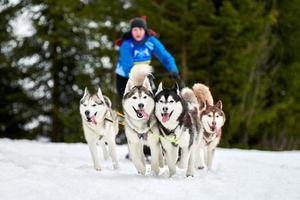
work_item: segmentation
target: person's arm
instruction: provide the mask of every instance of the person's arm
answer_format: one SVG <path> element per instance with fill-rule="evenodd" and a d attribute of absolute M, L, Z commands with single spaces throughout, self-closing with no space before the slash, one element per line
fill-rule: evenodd
<path fill-rule="evenodd" d="M 154 53 L 155 55 L 160 61 L 163 65 L 168 71 L 177 75 L 179 74 L 179 72 L 174 59 L 172 55 L 168 52 L 160 41 L 154 37 L 152 37 L 152 40 L 154 44 Z"/>
<path fill-rule="evenodd" d="M 119 60 L 118 67 L 121 67 L 125 74 L 123 74 L 127 77 L 128 77 L 131 69 L 134 63 L 132 52 L 132 50 L 131 43 L 127 41 L 124 41 L 120 47 L 119 52 L 120 55 Z"/>

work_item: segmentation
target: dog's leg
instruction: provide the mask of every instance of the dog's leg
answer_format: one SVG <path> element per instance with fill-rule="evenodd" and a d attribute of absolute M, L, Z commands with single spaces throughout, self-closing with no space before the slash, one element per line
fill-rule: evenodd
<path fill-rule="evenodd" d="M 195 166 L 195 153 L 196 147 L 195 149 L 195 144 L 193 144 L 190 148 L 188 163 L 188 166 L 186 174 L 187 177 L 192 176 L 192 177 L 194 176 Z"/>
<path fill-rule="evenodd" d="M 98 171 L 102 170 L 101 169 L 101 165 L 100 167 L 99 161 L 97 147 L 97 141 L 95 140 L 91 141 L 87 141 L 91 154 L 93 160 L 94 166 L 94 168 Z"/>
<path fill-rule="evenodd" d="M 187 167 L 188 163 L 189 156 L 190 152 L 189 154 L 190 150 L 186 147 L 182 148 L 181 149 L 181 155 L 180 160 L 178 164 L 178 167 L 182 169 L 185 169 Z"/>
<path fill-rule="evenodd" d="M 212 168 L 212 162 L 214 157 L 215 149 L 215 148 L 211 149 L 206 150 L 208 151 L 208 155 L 207 164 L 208 170 L 211 170 Z"/>
<path fill-rule="evenodd" d="M 131 158 L 139 174 L 145 175 L 146 171 L 146 168 L 141 161 L 140 155 L 141 153 L 139 151 L 140 149 L 137 143 L 136 144 L 130 143 L 130 142 L 129 140 L 128 147 L 129 145 L 129 150 Z"/>
<path fill-rule="evenodd" d="M 139 158 L 141 163 L 142 163 L 143 166 L 146 166 L 146 164 L 144 152 L 143 150 L 144 146 L 142 143 L 138 143 L 137 146 L 138 144 L 138 152 L 137 150 Z"/>
<path fill-rule="evenodd" d="M 163 153 L 161 145 L 159 145 L 159 167 L 162 168 L 164 167 L 164 162 Z"/>
<path fill-rule="evenodd" d="M 156 177 L 157 176 L 159 175 L 159 161 L 160 151 L 160 147 L 158 141 L 154 141 L 150 144 L 151 154 L 151 169 Z"/>
<path fill-rule="evenodd" d="M 207 168 L 208 164 L 208 148 L 206 145 L 203 149 L 203 160 Z"/>
<path fill-rule="evenodd" d="M 109 154 L 111 158 L 113 163 L 113 167 L 114 169 L 118 169 L 119 168 L 118 159 L 117 161 L 116 146 L 114 137 L 113 134 L 108 142 L 109 152 Z"/>
<path fill-rule="evenodd" d="M 198 169 L 204 169 L 205 164 L 204 163 L 204 151 L 202 146 L 198 144 L 195 149 L 195 165 L 196 163 L 195 167 Z"/>
<path fill-rule="evenodd" d="M 100 145 L 102 149 L 104 159 L 106 160 L 110 157 L 109 156 L 105 142 L 104 140 L 103 142 L 103 138 L 100 142 Z"/>
<path fill-rule="evenodd" d="M 172 177 L 176 172 L 176 164 L 178 157 L 178 153 L 179 147 L 173 147 L 172 144 L 169 144 L 169 146 L 166 150 L 166 157 L 169 170 L 169 177 Z"/>

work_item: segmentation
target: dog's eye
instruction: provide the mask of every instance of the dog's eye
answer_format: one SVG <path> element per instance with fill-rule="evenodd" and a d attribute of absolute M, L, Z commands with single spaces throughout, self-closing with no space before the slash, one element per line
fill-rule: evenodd
<path fill-rule="evenodd" d="M 163 103 L 163 100 L 158 101 L 161 103 Z"/>
<path fill-rule="evenodd" d="M 220 115 L 216 115 L 216 118 L 220 117 L 218 116 Z"/>
<path fill-rule="evenodd" d="M 170 103 L 174 103 L 174 100 L 171 100 Z"/>
<path fill-rule="evenodd" d="M 95 107 L 96 105 L 97 104 L 93 104 L 92 107 Z"/>
<path fill-rule="evenodd" d="M 88 106 L 86 105 L 88 104 L 83 104 L 84 107 Z"/>
<path fill-rule="evenodd" d="M 148 97 L 146 96 L 142 97 L 145 99 Z"/>
<path fill-rule="evenodd" d="M 210 114 L 207 116 L 211 118 L 213 116 Z"/>
<path fill-rule="evenodd" d="M 137 97 L 135 96 L 131 97 L 134 99 L 137 99 Z"/>

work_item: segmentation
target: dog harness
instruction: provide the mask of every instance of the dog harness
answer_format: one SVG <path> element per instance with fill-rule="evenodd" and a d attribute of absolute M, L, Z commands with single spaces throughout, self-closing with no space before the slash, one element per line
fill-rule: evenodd
<path fill-rule="evenodd" d="M 160 131 L 163 133 L 163 136 L 159 135 L 159 137 L 169 141 L 173 146 L 177 147 L 178 145 L 179 138 L 176 138 L 176 136 L 175 132 L 178 127 L 179 127 L 179 122 L 178 124 L 173 130 L 169 131 L 167 129 L 160 125 L 159 126 Z M 174 137 L 170 138 L 167 136 L 171 136 L 170 135 Z"/>
<path fill-rule="evenodd" d="M 212 134 L 208 132 L 204 129 L 203 136 L 204 142 L 205 140 L 206 145 L 209 145 L 212 141 L 215 137 L 216 138 L 221 137 L 221 130 L 219 130 L 215 132 L 212 133 Z"/>
<path fill-rule="evenodd" d="M 151 116 L 150 116 L 148 121 L 147 122 L 148 129 L 147 129 L 144 131 L 137 131 L 133 125 L 128 118 L 126 118 L 124 119 L 128 122 L 126 123 L 135 133 L 136 131 L 137 136 L 140 140 L 143 139 L 141 140 L 147 141 L 148 137 L 148 132 L 154 133 L 153 132 L 152 130 L 151 130 L 153 126 L 156 123 L 152 123 L 152 126 L 150 123 Z M 128 115 L 126 112 L 124 113 Z"/>

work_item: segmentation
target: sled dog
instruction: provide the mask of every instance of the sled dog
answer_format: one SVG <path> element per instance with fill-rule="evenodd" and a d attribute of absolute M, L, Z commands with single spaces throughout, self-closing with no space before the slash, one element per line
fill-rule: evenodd
<path fill-rule="evenodd" d="M 202 84 L 198 83 L 193 85 L 193 90 L 194 92 L 199 104 L 200 115 L 199 120 L 200 118 L 200 136 L 197 141 L 196 160 L 195 164 L 198 169 L 202 169 L 206 166 L 210 171 L 211 169 L 215 150 L 220 141 L 221 135 L 221 129 L 225 122 L 225 115 L 222 109 L 222 103 L 220 100 L 215 104 L 214 104 L 212 95 L 208 87 Z"/>
<path fill-rule="evenodd" d="M 100 88 L 98 89 L 97 94 L 91 95 L 86 87 L 84 93 L 84 94 L 80 101 L 80 112 L 82 120 L 82 124 L 85 138 L 90 150 L 94 165 L 95 170 L 101 170 L 101 166 L 100 166 L 97 148 L 97 144 L 100 143 L 103 151 L 104 157 L 106 160 L 110 156 L 112 160 L 114 169 L 118 169 L 118 164 L 116 152 L 116 147 L 115 138 L 118 132 L 118 120 L 115 111 L 112 110 L 111 106 L 111 102 L 108 97 L 104 96 Z M 107 152 L 106 143 L 108 147 L 108 151 Z"/>
<path fill-rule="evenodd" d="M 195 167 L 194 162 L 195 140 L 199 132 L 198 117 L 198 102 L 192 90 L 188 88 L 184 88 L 180 93 L 177 83 L 173 88 L 164 88 L 161 82 L 155 95 L 155 115 L 158 121 L 158 125 L 161 135 L 160 139 L 165 155 L 169 171 L 169 177 L 173 176 L 176 172 L 176 164 L 178 159 L 179 147 L 181 148 L 181 157 L 179 163 L 179 167 L 183 168 L 187 167 L 186 176 L 193 176 Z"/>
<path fill-rule="evenodd" d="M 155 104 L 151 87 L 148 77 L 152 72 L 152 67 L 147 64 L 138 64 L 133 67 L 130 73 L 123 97 L 122 104 L 125 116 L 125 133 L 127 138 L 130 156 L 139 174 L 145 175 L 146 171 L 145 157 L 143 151 L 143 145 L 149 146 L 151 151 L 151 169 L 155 175 L 159 175 L 159 166 L 163 164 L 159 161 L 162 160 L 161 150 L 159 142 L 159 137 L 158 133 L 157 122 L 153 113 Z"/>

